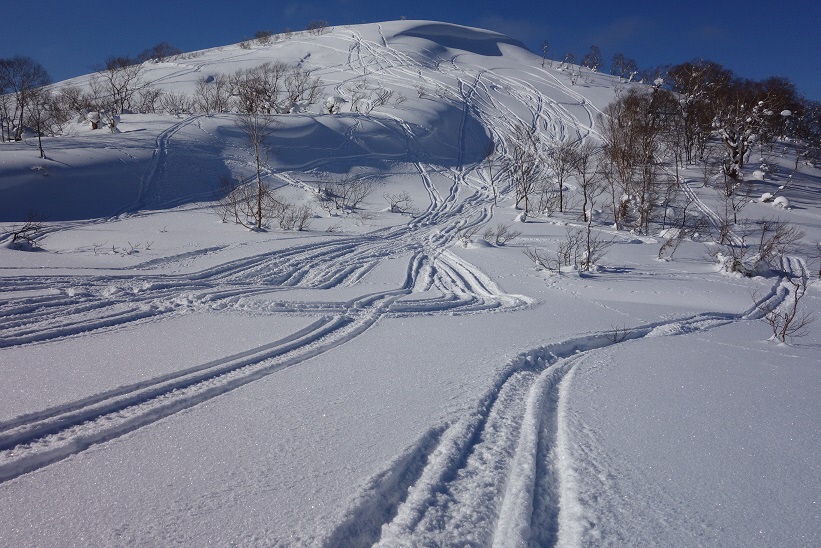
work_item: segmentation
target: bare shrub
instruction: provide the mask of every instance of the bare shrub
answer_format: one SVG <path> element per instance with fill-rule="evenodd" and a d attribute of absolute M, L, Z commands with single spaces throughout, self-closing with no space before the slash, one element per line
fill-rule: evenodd
<path fill-rule="evenodd" d="M 388 203 L 390 207 L 390 211 L 394 213 L 407 213 L 411 211 L 412 200 L 407 191 L 401 191 L 400 193 L 392 194 L 385 193 L 383 197 Z"/>
<path fill-rule="evenodd" d="M 802 230 L 784 221 L 775 219 L 760 220 L 760 229 L 761 233 L 758 241 L 757 260 L 765 264 L 772 270 L 776 270 L 781 267 L 785 255 L 798 251 L 798 242 L 806 235 Z"/>
<path fill-rule="evenodd" d="M 475 235 L 479 228 L 479 224 L 476 224 L 465 227 L 458 231 L 456 236 L 462 246 L 466 248 L 472 241 L 473 236 Z"/>
<path fill-rule="evenodd" d="M 227 82 L 221 85 L 236 97 L 236 106 L 239 112 L 258 114 L 288 113 L 297 105 L 311 105 L 317 102 L 322 90 L 322 82 L 320 78 L 312 76 L 311 72 L 296 66 L 290 66 L 282 61 L 268 62 L 256 67 L 238 70 L 229 77 Z M 215 84 L 222 84 L 215 79 Z"/>
<path fill-rule="evenodd" d="M 193 110 L 193 101 L 188 95 L 182 92 L 169 92 L 161 95 L 159 99 L 159 106 L 162 111 L 171 114 L 190 114 Z"/>
<path fill-rule="evenodd" d="M 254 37 L 259 45 L 266 45 L 270 44 L 273 34 L 271 31 L 265 30 L 260 30 L 255 33 Z"/>
<path fill-rule="evenodd" d="M 559 271 L 555 257 L 550 256 L 546 251 L 533 247 L 535 248 L 527 248 L 522 252 L 539 268 L 549 271 Z"/>
<path fill-rule="evenodd" d="M 372 192 L 373 186 L 372 182 L 367 179 L 362 178 L 360 179 L 348 179 L 337 182 L 327 182 L 319 184 L 317 190 L 317 198 L 322 209 L 327 211 L 332 215 L 338 211 L 351 211 L 357 209 L 368 196 Z"/>
<path fill-rule="evenodd" d="M 613 327 L 610 333 L 606 334 L 606 338 L 613 344 L 617 344 L 626 340 L 630 332 L 629 328 L 625 326 L 621 327 Z"/>
<path fill-rule="evenodd" d="M 268 62 L 256 67 L 238 70 L 230 75 L 228 84 L 235 99 L 237 110 L 242 113 L 255 114 L 272 114 L 285 109 L 282 104 L 285 98 L 284 84 L 289 65 L 281 61 Z"/>
<path fill-rule="evenodd" d="M 227 112 L 231 111 L 231 85 L 228 77 L 222 74 L 218 74 L 208 77 L 199 79 L 196 85 L 193 98 L 193 108 L 198 112 L 209 114 Z"/>
<path fill-rule="evenodd" d="M 311 105 L 316 103 L 322 90 L 322 80 L 318 77 L 313 77 L 311 71 L 294 66 L 286 77 L 284 82 L 286 92 L 290 105 L 302 104 Z"/>
<path fill-rule="evenodd" d="M 538 214 L 550 216 L 555 212 L 560 203 L 560 195 L 555 186 L 549 182 L 542 180 L 535 185 L 536 204 L 534 209 Z"/>
<path fill-rule="evenodd" d="M 510 225 L 499 223 L 495 229 L 491 228 L 486 229 L 483 235 L 483 237 L 486 241 L 491 242 L 498 246 L 502 246 L 512 241 L 522 234 L 520 231 L 511 229 Z"/>
<path fill-rule="evenodd" d="M 224 184 L 235 187 L 220 200 L 215 208 L 222 218 L 223 222 L 232 222 L 249 229 L 260 230 L 264 227 L 268 226 L 272 219 L 276 219 L 285 207 L 275 194 L 265 184 L 258 188 L 256 184 L 228 180 Z"/>
<path fill-rule="evenodd" d="M 327 21 L 321 20 L 314 20 L 307 25 L 306 29 L 310 34 L 318 36 L 323 34 L 327 30 L 328 26 Z"/>
<path fill-rule="evenodd" d="M 393 91 L 384 87 L 379 83 L 373 83 L 369 80 L 365 78 L 359 78 L 349 87 L 351 111 L 367 114 L 371 113 L 375 109 L 388 105 L 392 103 L 395 105 L 404 101 L 404 96 L 400 96 Z"/>
<path fill-rule="evenodd" d="M 313 217 L 313 211 L 310 206 L 303 204 L 298 206 L 286 201 L 279 201 L 277 209 L 274 214 L 277 217 L 280 228 L 284 230 L 294 230 L 301 231 L 307 229 Z"/>
<path fill-rule="evenodd" d="M 9 232 L 11 236 L 11 246 L 19 249 L 29 249 L 38 247 L 37 239 L 44 235 L 46 226 L 37 215 L 30 213 L 22 226 L 12 228 Z"/>
<path fill-rule="evenodd" d="M 809 331 L 809 326 L 815 319 L 814 315 L 805 310 L 799 310 L 799 304 L 807 292 L 807 278 L 802 276 L 791 276 L 787 281 L 792 287 L 789 297 L 779 305 L 767 304 L 759 305 L 759 310 L 764 313 L 763 319 L 771 326 L 773 337 L 783 343 L 790 339 L 806 336 Z"/>
<path fill-rule="evenodd" d="M 747 276 L 751 276 L 765 274 L 769 271 L 783 271 L 783 262 L 786 256 L 797 251 L 799 241 L 805 236 L 804 232 L 784 221 L 773 219 L 765 219 L 760 221 L 755 228 L 746 228 L 738 237 L 738 241 L 719 243 L 718 247 L 711 254 L 722 264 L 722 268 L 728 272 L 735 272 Z"/>
<path fill-rule="evenodd" d="M 153 86 L 146 86 L 138 91 L 134 99 L 135 111 L 142 113 L 155 113 L 162 97 L 164 93 L 162 90 Z"/>
<path fill-rule="evenodd" d="M 535 248 L 525 250 L 525 253 L 538 267 L 560 273 L 563 267 L 573 267 L 579 271 L 590 271 L 604 256 L 608 248 L 613 245 L 613 240 L 601 238 L 593 233 L 589 224 L 584 228 L 568 228 L 565 238 L 559 242 L 555 255 L 551 256 L 546 252 Z"/>

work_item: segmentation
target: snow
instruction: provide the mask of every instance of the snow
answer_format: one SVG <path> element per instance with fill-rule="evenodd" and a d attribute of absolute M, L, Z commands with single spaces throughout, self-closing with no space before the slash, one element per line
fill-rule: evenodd
<path fill-rule="evenodd" d="M 302 63 L 325 81 L 321 102 L 303 112 L 279 116 L 265 178 L 287 200 L 313 205 L 317 183 L 365 177 L 375 186 L 359 211 L 317 212 L 306 231 L 251 231 L 221 220 L 212 207 L 222 174 L 248 180 L 254 162 L 233 115 L 123 114 L 116 134 L 77 123 L 69 136 L 43 139 L 47 161 L 27 142 L 0 145 L 0 537 L 5 545 L 434 545 L 821 545 L 819 430 L 819 330 L 785 345 L 774 344 L 751 295 L 774 306 L 790 298 L 790 284 L 778 277 L 729 277 L 706 255 L 704 244 L 684 238 L 673 260 L 657 261 L 659 247 L 678 230 L 669 226 L 651 236 L 614 230 L 596 201 L 594 231 L 614 243 L 592 273 L 538 271 L 522 250 L 555 248 L 570 228 L 583 226 L 576 186 L 567 185 L 568 214 L 522 216 L 494 165 L 495 190 L 490 184 L 486 152 L 491 139 L 506 146 L 514 121 L 535 125 L 548 141 L 597 139 L 596 116 L 626 83 L 595 72 L 578 85 L 509 38 L 489 31 L 429 21 L 396 21 L 280 37 L 267 45 L 223 46 L 144 66 L 144 77 L 168 91 L 191 93 L 198 79 L 279 59 Z M 802 168 L 785 187 L 794 156 L 770 158 L 779 167 L 766 178 L 750 177 L 756 195 L 779 195 L 772 203 L 748 203 L 743 216 L 786 219 L 807 232 L 797 255 L 808 257 L 821 237 L 816 168 Z M 364 76 L 406 99 L 363 114 L 351 110 L 349 87 Z M 43 216 L 47 229 L 34 253 L 13 248 L 6 230 L 22 225 L 30 211 Z M 723 204 L 712 189 L 686 186 L 695 209 L 712 221 Z M 482 230 L 508 223 L 523 234 L 502 246 L 484 244 Z M 382 196 L 403 191 L 411 196 L 413 215 L 390 212 Z M 821 310 L 816 282 L 802 302 L 812 313 Z M 807 276 L 807 261 L 790 257 L 785 268 Z M 476 227 L 466 248 L 458 236 Z"/>
<path fill-rule="evenodd" d="M 575 543 L 593 545 L 606 541 L 619 544 L 686 545 L 724 544 L 742 546 L 817 545 L 821 539 L 816 495 L 821 476 L 821 464 L 811 456 L 817 449 L 820 429 L 805 417 L 818 413 L 821 402 L 813 392 L 821 376 L 813 347 L 780 347 L 761 342 L 767 331 L 757 326 L 758 337 L 750 338 L 750 326 L 728 325 L 689 337 L 675 337 L 619 345 L 582 361 L 570 383 L 568 405 L 572 412 L 565 425 L 572 440 L 571 463 L 593 454 L 595 474 L 588 473 L 588 466 L 575 467 L 575 496 L 585 515 L 577 517 Z"/>

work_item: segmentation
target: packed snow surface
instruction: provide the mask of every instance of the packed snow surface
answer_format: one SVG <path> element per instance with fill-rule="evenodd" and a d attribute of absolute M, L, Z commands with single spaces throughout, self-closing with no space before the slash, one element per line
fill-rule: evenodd
<path fill-rule="evenodd" d="M 552 274 L 537 270 L 522 250 L 555 247 L 569 227 L 582 226 L 575 185 L 568 185 L 568 212 L 519 222 L 511 188 L 488 157 L 489 142 L 506 149 L 517 121 L 537 130 L 547 144 L 598 139 L 597 116 L 627 83 L 590 71 L 573 86 L 567 68 L 543 61 L 514 40 L 493 32 L 428 21 L 398 21 L 282 36 L 266 45 L 225 46 L 144 65 L 142 77 L 168 92 L 191 93 L 199 79 L 280 59 L 310 69 L 341 109 L 333 115 L 319 105 L 278 117 L 264 176 L 281 197 L 311 206 L 320 182 L 365 179 L 374 186 L 359 210 L 330 214 L 318 208 L 306 231 L 251 231 L 222 221 L 213 208 L 223 174 L 250 182 L 254 159 L 234 115 L 123 114 L 117 134 L 76 125 L 69 135 L 44 140 L 48 160 L 40 160 L 32 142 L 0 146 L 0 513 L 0 545 L 49 545 L 529 546 L 821 545 L 821 395 L 821 340 L 817 329 L 790 345 L 775 345 L 755 303 L 783 304 L 791 288 L 781 277 L 735 278 L 720 273 L 700 242 L 684 241 L 672 261 L 656 259 L 665 236 L 634 235 L 595 225 L 614 244 L 596 272 Z M 787 219 L 805 230 L 808 249 L 821 239 L 820 172 L 808 165 L 782 193 L 791 210 L 753 201 L 744 213 Z M 15 249 L 6 230 L 20 225 L 31 212 L 47 221 L 34 251 Z M 393 99 L 365 113 L 349 108 L 355 87 L 369 86 Z M 684 185 L 705 218 L 716 220 L 717 194 L 685 180 Z M 523 234 L 504 246 L 479 236 L 502 222 Z M 392 212 L 383 196 L 407 191 L 413 205 L 406 213 Z M 808 277 L 812 264 L 791 257 L 784 268 Z M 757 193 L 777 191 L 778 173 L 756 183 Z M 811 285 L 804 306 L 819 311 L 818 285 Z"/>

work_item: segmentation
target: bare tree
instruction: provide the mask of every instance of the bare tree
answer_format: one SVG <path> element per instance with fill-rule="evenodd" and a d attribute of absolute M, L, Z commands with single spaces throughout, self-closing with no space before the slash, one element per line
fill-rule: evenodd
<path fill-rule="evenodd" d="M 53 103 L 51 93 L 41 87 L 29 96 L 28 103 L 28 113 L 27 120 L 35 131 L 37 135 L 39 153 L 41 159 L 46 159 L 46 155 L 43 148 L 42 142 L 42 138 L 50 121 L 53 111 Z"/>
<path fill-rule="evenodd" d="M 710 61 L 697 60 L 672 66 L 667 73 L 667 80 L 671 89 L 677 94 L 681 121 L 680 135 L 686 160 L 690 163 L 703 155 L 705 146 L 713 131 L 712 125 L 717 113 L 717 105 L 714 99 L 716 93 L 732 79 L 732 72 L 720 65 Z"/>
<path fill-rule="evenodd" d="M 564 212 L 564 185 L 566 180 L 573 170 L 573 164 L 576 159 L 573 143 L 566 141 L 562 141 L 548 149 L 545 155 L 545 163 L 552 173 L 556 181 L 556 185 L 558 196 L 558 206 L 559 212 Z"/>
<path fill-rule="evenodd" d="M 196 111 L 203 112 L 209 115 L 216 113 L 221 113 L 230 111 L 231 107 L 231 87 L 229 78 L 222 73 L 198 79 L 195 89 L 193 99 L 193 106 Z"/>
<path fill-rule="evenodd" d="M 14 107 L 13 114 L 9 115 L 5 107 L 1 110 L 6 114 L 1 114 L 5 119 L 7 129 L 13 131 L 13 140 L 21 140 L 25 117 L 28 111 L 30 101 L 38 95 L 38 89 L 49 84 L 51 80 L 45 68 L 32 58 L 21 56 L 16 56 L 8 59 L 0 59 L 0 94 L 11 93 L 14 99 Z"/>
<path fill-rule="evenodd" d="M 582 214 L 584 222 L 589 222 L 592 217 L 593 200 L 605 190 L 602 184 L 602 172 L 600 168 L 600 148 L 592 142 L 588 140 L 573 149 L 573 160 L 571 164 L 572 173 L 576 176 L 582 196 Z"/>
<path fill-rule="evenodd" d="M 549 44 L 548 40 L 544 40 L 543 42 L 542 49 L 542 58 L 541 67 L 544 68 L 549 52 Z M 551 62 L 551 67 L 552 65 L 552 60 Z"/>
<path fill-rule="evenodd" d="M 748 182 L 732 178 L 725 170 L 714 189 L 716 190 L 722 200 L 723 208 L 721 212 L 719 229 L 720 235 L 720 244 L 727 241 L 732 231 L 732 225 L 738 224 L 738 215 L 741 211 L 750 201 L 752 194 L 752 185 Z"/>
<path fill-rule="evenodd" d="M 302 103 L 309 105 L 316 103 L 322 90 L 322 80 L 318 77 L 313 77 L 311 71 L 294 66 L 286 77 L 284 84 L 288 99 L 288 105 L 289 109 L 293 106 Z"/>
<path fill-rule="evenodd" d="M 597 72 L 601 64 L 602 59 L 601 56 L 601 51 L 599 47 L 595 45 L 592 45 L 588 53 L 586 53 L 584 57 L 582 62 L 582 66 L 589 68 L 592 72 Z"/>
<path fill-rule="evenodd" d="M 495 180 L 494 171 L 494 164 L 499 159 L 500 155 L 495 141 L 491 139 L 487 144 L 485 148 L 485 157 L 488 173 L 488 177 L 493 195 L 493 205 L 496 206 L 498 199 L 498 193 Z"/>
<path fill-rule="evenodd" d="M 8 93 L 9 89 L 3 80 L 2 68 L 0 70 L 0 142 L 11 141 L 13 137 L 12 134 L 12 122 L 14 118 L 13 104 L 14 104 L 13 96 Z M 1 65 L 4 60 L 0 60 Z"/>
<path fill-rule="evenodd" d="M 104 66 L 97 71 L 102 80 L 106 93 L 106 110 L 110 109 L 114 114 L 118 115 L 131 108 L 131 101 L 135 94 L 143 85 L 140 75 L 142 66 L 139 61 L 126 57 L 109 57 L 105 62 Z"/>
<path fill-rule="evenodd" d="M 639 91 L 634 88 L 606 107 L 603 114 L 598 117 L 604 139 L 603 156 L 604 175 L 610 187 L 615 226 L 619 227 L 628 220 L 627 215 L 632 214 L 635 229 L 648 233 L 654 210 L 657 204 L 657 180 L 660 169 L 663 133 L 668 122 L 667 107 L 670 100 L 670 93 L 662 90 Z"/>
<path fill-rule="evenodd" d="M 155 61 L 160 62 L 170 57 L 182 54 L 183 51 L 169 43 L 164 41 L 146 49 L 137 56 L 137 61 L 141 63 L 147 61 Z"/>
<path fill-rule="evenodd" d="M 508 145 L 508 152 L 503 159 L 505 173 L 509 176 L 512 181 L 515 191 L 515 205 L 518 209 L 523 202 L 526 216 L 531 212 L 531 198 L 544 178 L 542 150 L 541 141 L 536 131 L 519 122 L 515 125 L 511 134 L 511 141 Z"/>
<path fill-rule="evenodd" d="M 611 74 L 615 75 L 622 79 L 632 80 L 633 76 L 638 72 L 638 66 L 635 60 L 626 57 L 621 53 L 615 53 L 611 62 Z"/>
<path fill-rule="evenodd" d="M 277 127 L 276 119 L 268 115 L 253 113 L 248 113 L 240 116 L 237 121 L 237 125 L 244 134 L 248 142 L 251 146 L 254 158 L 256 181 L 256 203 L 251 212 L 251 216 L 254 221 L 254 228 L 260 231 L 268 220 L 266 216 L 267 210 L 265 203 L 270 193 L 262 178 L 262 171 L 268 159 L 268 142 Z"/>

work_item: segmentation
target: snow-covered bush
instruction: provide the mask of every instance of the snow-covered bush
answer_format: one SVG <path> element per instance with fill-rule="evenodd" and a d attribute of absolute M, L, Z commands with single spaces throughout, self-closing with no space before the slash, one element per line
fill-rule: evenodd
<path fill-rule="evenodd" d="M 784 221 L 772 219 L 764 219 L 759 222 L 755 230 L 750 230 L 741 235 L 741 242 L 726 242 L 714 249 L 713 253 L 723 271 L 748 276 L 766 275 L 783 270 L 783 261 L 786 256 L 797 251 L 799 242 L 804 236 L 804 232 Z"/>
<path fill-rule="evenodd" d="M 333 96 L 328 96 L 325 101 L 325 107 L 326 111 L 330 114 L 334 114 L 338 113 L 341 109 L 343 104 L 346 102 L 344 98 L 340 96 L 335 95 Z"/>
<path fill-rule="evenodd" d="M 88 112 L 85 116 L 86 121 L 88 121 L 91 129 L 94 130 L 99 129 L 99 125 L 101 117 L 99 112 L 95 111 L 91 111 L 93 112 Z"/>
<path fill-rule="evenodd" d="M 789 201 L 786 197 L 782 196 L 777 196 L 773 201 L 773 205 L 782 209 L 789 209 L 790 205 Z"/>

